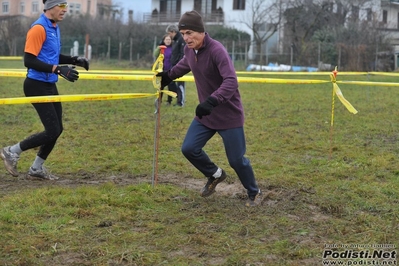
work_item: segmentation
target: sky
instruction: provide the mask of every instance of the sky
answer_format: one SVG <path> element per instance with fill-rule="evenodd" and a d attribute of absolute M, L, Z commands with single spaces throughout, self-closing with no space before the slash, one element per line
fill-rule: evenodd
<path fill-rule="evenodd" d="M 128 17 L 128 10 L 133 10 L 133 19 L 138 22 L 142 22 L 143 18 L 143 13 L 151 13 L 151 1 L 149 0 L 113 0 L 113 3 L 122 7 L 123 7 L 124 11 L 123 17 L 126 21 Z"/>

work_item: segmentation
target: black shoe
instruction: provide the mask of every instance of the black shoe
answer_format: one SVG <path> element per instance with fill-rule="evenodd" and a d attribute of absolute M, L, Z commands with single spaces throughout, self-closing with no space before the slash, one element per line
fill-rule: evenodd
<path fill-rule="evenodd" d="M 216 186 L 221 182 L 225 180 L 227 176 L 224 170 L 222 170 L 222 173 L 220 177 L 219 178 L 211 177 L 208 178 L 208 182 L 206 184 L 202 189 L 200 195 L 203 197 L 207 197 L 213 194 L 215 191 Z"/>
<path fill-rule="evenodd" d="M 249 207 L 253 207 L 256 206 L 261 205 L 261 204 L 263 200 L 263 195 L 260 189 L 257 194 L 254 196 L 249 196 L 247 201 L 245 205 L 245 206 Z"/>

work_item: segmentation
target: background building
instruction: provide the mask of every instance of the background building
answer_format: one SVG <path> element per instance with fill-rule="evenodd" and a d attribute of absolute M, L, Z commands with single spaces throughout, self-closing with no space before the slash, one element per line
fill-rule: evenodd
<path fill-rule="evenodd" d="M 23 16 L 32 17 L 39 16 L 43 11 L 44 3 L 43 5 L 42 0 L 0 0 L 1 6 L 0 13 L 0 17 L 5 16 Z M 74 0 L 70 1 L 65 1 L 69 3 L 68 10 L 68 14 L 75 15 L 84 14 L 88 14 L 94 17 L 99 16 L 112 16 L 114 8 L 113 9 L 112 0 Z"/>
<path fill-rule="evenodd" d="M 251 35 L 252 44 L 249 50 L 249 58 L 255 58 L 255 51 L 259 52 L 259 42 L 261 46 L 262 53 L 266 54 L 272 50 L 281 53 L 288 48 L 283 46 L 284 39 L 285 34 L 284 29 L 290 26 L 286 22 L 285 16 L 270 16 L 271 13 L 278 14 L 283 14 L 287 10 L 292 9 L 307 1 L 285 0 L 151 0 L 152 13 L 144 14 L 144 21 L 152 23 L 162 24 L 177 23 L 180 17 L 183 13 L 194 9 L 202 14 L 206 25 L 222 25 L 226 27 L 232 27 L 246 32 Z M 344 15 L 344 23 L 355 20 L 378 24 L 378 30 L 383 34 L 388 35 L 391 40 L 393 47 L 397 47 L 395 53 L 399 53 L 399 0 L 371 0 L 355 1 L 317 0 L 309 0 L 308 3 L 313 3 L 324 4 L 329 7 L 332 13 Z M 268 39 L 262 45 L 262 40 L 256 40 L 256 36 L 259 34 Z M 272 36 L 267 36 L 269 31 Z M 272 27 L 278 23 L 278 27 Z M 397 65 L 397 59 L 394 64 Z M 263 15 L 264 19 L 260 19 Z"/>

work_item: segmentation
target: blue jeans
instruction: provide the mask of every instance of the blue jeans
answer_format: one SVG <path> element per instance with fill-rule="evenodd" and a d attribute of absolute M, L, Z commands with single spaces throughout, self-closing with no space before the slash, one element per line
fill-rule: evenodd
<path fill-rule="evenodd" d="M 207 127 L 194 119 L 189 128 L 184 139 L 181 150 L 184 156 L 201 172 L 207 177 L 211 177 L 216 172 L 218 168 L 210 159 L 203 149 L 208 140 L 209 140 L 214 136 L 216 132 L 222 137 L 229 164 L 235 171 L 244 187 L 247 191 L 248 195 L 252 196 L 257 194 L 259 189 L 255 179 L 253 170 L 249 160 L 244 156 L 246 149 L 245 137 L 243 127 L 223 130 L 214 130 Z"/>

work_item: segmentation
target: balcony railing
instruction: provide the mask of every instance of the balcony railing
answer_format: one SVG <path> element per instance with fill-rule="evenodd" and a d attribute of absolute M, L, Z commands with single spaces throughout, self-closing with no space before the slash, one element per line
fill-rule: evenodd
<path fill-rule="evenodd" d="M 389 4 L 392 4 L 396 6 L 399 4 L 399 0 L 381 0 L 381 6 L 385 6 L 384 7 L 391 5 Z"/>
<path fill-rule="evenodd" d="M 148 23 L 157 24 L 177 23 L 179 20 L 181 16 L 181 14 L 159 13 L 144 13 L 144 22 Z M 210 14 L 203 14 L 202 17 L 205 24 L 219 25 L 223 25 L 224 23 L 224 15 L 220 13 L 212 13 Z"/>

